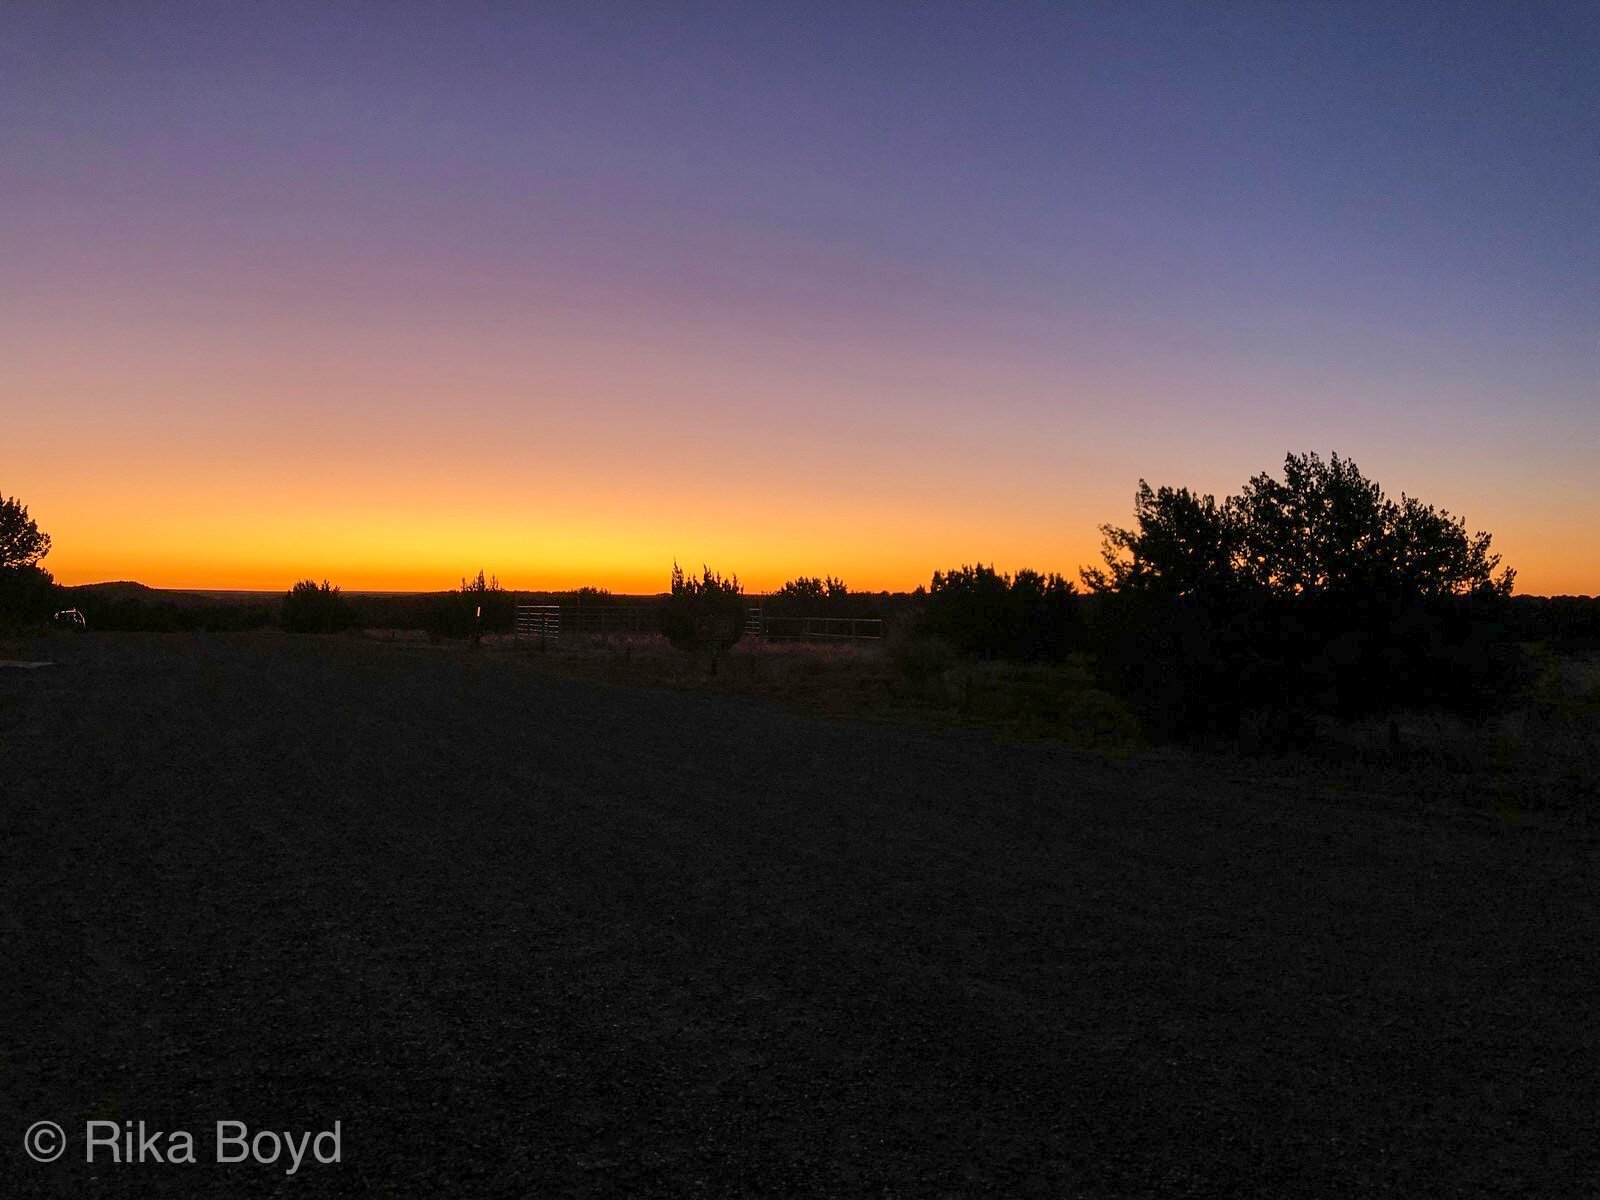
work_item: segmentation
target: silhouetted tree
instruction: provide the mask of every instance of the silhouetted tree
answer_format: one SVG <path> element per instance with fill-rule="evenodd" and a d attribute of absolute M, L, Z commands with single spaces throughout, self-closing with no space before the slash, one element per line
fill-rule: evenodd
<path fill-rule="evenodd" d="M 1153 489 L 1142 479 L 1135 496 L 1135 525 L 1131 528 L 1102 525 L 1104 568 L 1084 570 L 1082 579 L 1093 592 L 1143 592 L 1217 600 L 1235 597 L 1244 589 L 1275 597 L 1317 594 L 1405 601 L 1475 593 L 1509 596 L 1515 575 L 1508 569 L 1495 576 L 1500 557 L 1490 553 L 1490 534 L 1468 535 L 1463 521 L 1406 495 L 1395 503 L 1351 461 L 1333 454 L 1326 463 L 1313 453 L 1286 456 L 1283 481 L 1264 473 L 1249 479 L 1240 495 L 1221 502 L 1181 487 Z"/>
<path fill-rule="evenodd" d="M 849 589 L 842 580 L 829 576 L 822 578 L 801 576 L 785 583 L 769 598 L 774 601 L 787 602 L 798 608 L 813 607 L 819 610 L 824 604 L 841 600 L 849 596 Z"/>
<path fill-rule="evenodd" d="M 1013 577 L 980 563 L 934 574 L 923 605 L 922 631 L 965 653 L 1027 661 L 1059 660 L 1078 647 L 1080 640 L 1077 588 L 1062 576 L 1022 569 Z"/>
<path fill-rule="evenodd" d="M 1469 536 L 1463 521 L 1409 497 L 1393 502 L 1348 459 L 1290 454 L 1281 480 L 1264 473 L 1249 480 L 1240 494 L 1219 504 L 1212 496 L 1139 482 L 1133 528 L 1103 526 L 1105 567 L 1083 572 L 1084 582 L 1096 594 L 1100 662 L 1120 689 L 1140 703 L 1148 721 L 1164 732 L 1233 731 L 1247 710 L 1352 712 L 1404 703 L 1476 704 L 1499 683 L 1493 645 L 1515 573 L 1501 569 L 1486 532 Z"/>
<path fill-rule="evenodd" d="M 800 576 L 787 582 L 763 601 L 763 607 L 768 616 L 791 617 L 864 617 L 880 615 L 881 598 L 872 594 L 851 591 L 842 579 L 830 576 L 820 577 Z"/>
<path fill-rule="evenodd" d="M 27 507 L 14 497 L 8 498 L 0 494 L 0 569 L 11 569 L 35 566 L 50 551 L 51 541 L 49 535 L 40 531 L 36 523 L 29 515 Z"/>
<path fill-rule="evenodd" d="M 1104 569 L 1084 569 L 1082 579 L 1091 592 L 1152 593 L 1173 596 L 1223 596 L 1237 583 L 1236 565 L 1240 555 L 1237 525 L 1227 506 L 1208 494 L 1202 495 L 1185 488 L 1153 488 L 1141 478 L 1135 496 L 1135 524 L 1131 529 L 1102 525 Z"/>
<path fill-rule="evenodd" d="M 661 613 L 661 630 L 674 647 L 688 652 L 709 654 L 712 674 L 716 672 L 719 658 L 739 640 L 744 628 L 745 603 L 736 574 L 725 579 L 705 565 L 700 579 L 686 575 L 674 561 L 670 583 L 670 592 Z"/>
<path fill-rule="evenodd" d="M 459 589 L 444 594 L 434 605 L 428 616 L 427 628 L 434 637 L 457 638 L 472 638 L 481 633 L 506 633 L 515 626 L 516 597 L 500 585 L 496 576 L 487 576 L 481 568 L 475 579 L 462 578 Z"/>
<path fill-rule="evenodd" d="M 1513 570 L 1495 571 L 1501 559 L 1490 552 L 1490 534 L 1468 535 L 1464 521 L 1404 494 L 1398 503 L 1388 498 L 1377 483 L 1363 477 L 1353 461 L 1332 454 L 1326 463 L 1314 454 L 1286 456 L 1282 482 L 1264 473 L 1249 480 L 1240 495 L 1228 501 L 1230 523 L 1237 533 L 1238 571 L 1248 584 L 1280 596 L 1320 594 L 1362 601 L 1408 602 L 1477 593 L 1508 597 L 1515 579 Z"/>
<path fill-rule="evenodd" d="M 1005 655 L 1017 641 L 1017 615 L 1011 601 L 1011 579 L 980 562 L 972 566 L 965 565 L 947 572 L 934 571 L 925 610 L 925 630 L 961 651 L 991 657 Z"/>
<path fill-rule="evenodd" d="M 352 627 L 355 619 L 353 611 L 343 597 L 339 588 L 324 580 L 320 586 L 313 580 L 307 579 L 297 582 L 284 597 L 282 608 L 283 625 L 288 631 L 306 633 L 333 633 Z"/>
<path fill-rule="evenodd" d="M 1027 568 L 1018 571 L 1011 584 L 1012 602 L 1017 612 L 1018 642 L 1012 649 L 1012 654 L 1025 661 L 1060 661 L 1083 647 L 1083 633 L 1079 594 L 1074 584 L 1059 574 L 1043 575 Z"/>
<path fill-rule="evenodd" d="M 49 553 L 51 542 L 49 535 L 40 531 L 25 505 L 15 498 L 0 497 L 0 624 L 27 623 L 47 617 L 55 605 L 56 589 L 51 574 L 39 565 L 39 560 Z"/>

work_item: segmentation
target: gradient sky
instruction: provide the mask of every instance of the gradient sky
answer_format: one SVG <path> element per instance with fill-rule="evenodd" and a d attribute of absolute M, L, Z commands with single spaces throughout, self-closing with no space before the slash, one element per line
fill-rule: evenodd
<path fill-rule="evenodd" d="M 1371 476 L 1489 528 L 1525 592 L 1600 592 L 1600 6 L 1587 4 L 843 5 L 314 5 L 0 4 L 0 493 L 21 497 L 56 544 L 45 564 L 65 583 L 129 577 L 158 586 L 281 588 L 305 574 L 359 588 L 439 588 L 482 566 L 511 586 L 661 590 L 672 558 L 738 572 L 753 589 L 829 571 L 860 587 L 909 587 L 962 560 L 1072 572 L 1096 558 L 1099 522 L 1127 523 L 1138 478 L 1226 493 L 1295 449 L 1348 454 Z"/>

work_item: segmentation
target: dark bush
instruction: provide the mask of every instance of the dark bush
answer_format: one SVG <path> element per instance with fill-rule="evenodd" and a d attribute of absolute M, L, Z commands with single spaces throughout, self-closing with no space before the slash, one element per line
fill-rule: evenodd
<path fill-rule="evenodd" d="M 949 644 L 938 638 L 919 634 L 913 626 L 892 628 L 886 640 L 887 655 L 898 676 L 919 687 L 941 678 L 958 662 L 958 657 Z"/>
<path fill-rule="evenodd" d="M 355 620 L 354 612 L 341 594 L 340 589 L 324 580 L 320 586 L 315 581 L 307 579 L 297 582 L 284 597 L 281 614 L 284 628 L 292 632 L 305 633 L 333 633 L 353 627 Z"/>
<path fill-rule="evenodd" d="M 1081 622 L 1076 587 L 1059 575 L 1045 575 L 1025 569 L 1012 578 L 980 563 L 946 572 L 935 572 L 924 603 L 923 634 L 942 640 L 962 653 L 1021 661 L 1062 661 L 1082 644 Z"/>
<path fill-rule="evenodd" d="M 783 617 L 875 618 L 883 616 L 885 595 L 851 591 L 843 580 L 831 576 L 821 577 L 801 576 L 786 582 L 781 588 L 762 599 L 762 608 L 767 615 Z"/>
<path fill-rule="evenodd" d="M 661 630 L 674 647 L 687 652 L 709 654 L 713 673 L 721 656 L 740 639 L 746 619 L 746 606 L 736 574 L 726 579 L 704 566 L 701 578 L 687 577 L 675 562 L 672 569 L 670 591 L 661 612 Z"/>
<path fill-rule="evenodd" d="M 59 593 L 49 572 L 34 564 L 0 567 L 0 629 L 14 629 L 48 620 L 58 606 Z"/>
<path fill-rule="evenodd" d="M 1562 595 L 1551 597 L 1518 596 L 1512 599 L 1506 618 L 1511 635 L 1521 641 L 1546 643 L 1573 652 L 1600 652 L 1600 597 Z"/>
<path fill-rule="evenodd" d="M 49 535 L 40 531 L 24 505 L 14 497 L 8 498 L 0 494 L 0 628 L 17 628 L 48 619 L 56 606 L 57 593 L 52 576 L 37 563 L 49 553 L 51 542 Z"/>
<path fill-rule="evenodd" d="M 499 585 L 497 577 L 486 577 L 482 569 L 474 580 L 462 579 L 460 588 L 437 597 L 427 614 L 426 627 L 431 636 L 438 638 L 472 638 L 482 633 L 510 633 L 515 626 L 516 596 Z"/>

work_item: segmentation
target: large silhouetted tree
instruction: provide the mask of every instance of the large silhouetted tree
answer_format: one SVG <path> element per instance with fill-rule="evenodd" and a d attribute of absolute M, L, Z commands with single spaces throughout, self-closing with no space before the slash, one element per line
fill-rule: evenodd
<path fill-rule="evenodd" d="M 51 548 L 50 536 L 40 531 L 24 505 L 17 498 L 0 496 L 0 626 L 16 622 L 25 623 L 48 616 L 57 595 L 52 576 L 38 564 Z"/>
<path fill-rule="evenodd" d="M 1282 481 L 1264 473 L 1253 478 L 1227 506 L 1241 556 L 1236 566 L 1247 583 L 1280 596 L 1311 595 L 1405 602 L 1479 593 L 1510 595 L 1515 573 L 1508 569 L 1495 573 L 1501 559 L 1490 552 L 1489 533 L 1468 534 L 1464 521 L 1406 495 L 1391 501 L 1376 482 L 1364 478 L 1354 462 L 1332 454 L 1326 463 L 1314 454 L 1286 456 Z"/>
<path fill-rule="evenodd" d="M 8 569 L 34 567 L 50 551 L 51 541 L 49 535 L 40 531 L 35 521 L 30 517 L 27 507 L 14 497 L 10 498 L 0 495 L 0 569 Z"/>
<path fill-rule="evenodd" d="M 1355 711 L 1416 702 L 1474 706 L 1505 684 L 1493 647 L 1515 572 L 1501 568 L 1486 532 L 1469 533 L 1463 520 L 1407 495 L 1393 501 L 1349 459 L 1290 453 L 1280 478 L 1263 472 L 1224 502 L 1181 488 L 1138 486 L 1132 527 L 1104 526 L 1104 567 L 1083 571 L 1084 583 L 1098 595 L 1100 657 L 1117 684 L 1138 699 L 1153 722 L 1172 730 L 1232 730 L 1250 709 Z"/>
<path fill-rule="evenodd" d="M 1153 489 L 1141 479 L 1136 495 L 1133 527 L 1102 526 L 1104 567 L 1083 571 L 1084 582 L 1094 592 L 1138 592 L 1220 599 L 1251 593 L 1270 597 L 1321 596 L 1401 602 L 1474 594 L 1509 595 L 1515 577 L 1490 550 L 1489 533 L 1468 534 L 1464 521 L 1406 495 L 1394 502 L 1350 460 L 1334 454 L 1326 462 L 1313 453 L 1287 456 L 1281 481 L 1266 472 L 1249 479 L 1240 494 L 1219 503 L 1214 497 L 1168 487 Z"/>

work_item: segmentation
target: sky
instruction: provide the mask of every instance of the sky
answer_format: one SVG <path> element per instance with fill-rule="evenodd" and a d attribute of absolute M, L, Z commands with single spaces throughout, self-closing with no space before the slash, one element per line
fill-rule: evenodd
<path fill-rule="evenodd" d="M 1593 4 L 313 4 L 0 4 L 0 494 L 19 497 L 55 544 L 44 564 L 65 584 L 131 578 L 154 586 L 280 589 L 307 575 L 355 590 L 444 588 L 482 567 L 511 587 L 662 591 L 672 560 L 738 573 L 749 589 L 828 572 L 861 589 L 910 588 L 963 561 L 1073 573 L 1097 560 L 1100 523 L 1129 523 L 1138 479 L 1226 494 L 1295 450 L 1348 455 L 1392 494 L 1414 494 L 1490 531 L 1524 592 L 1600 594 L 1600 8 Z"/>

